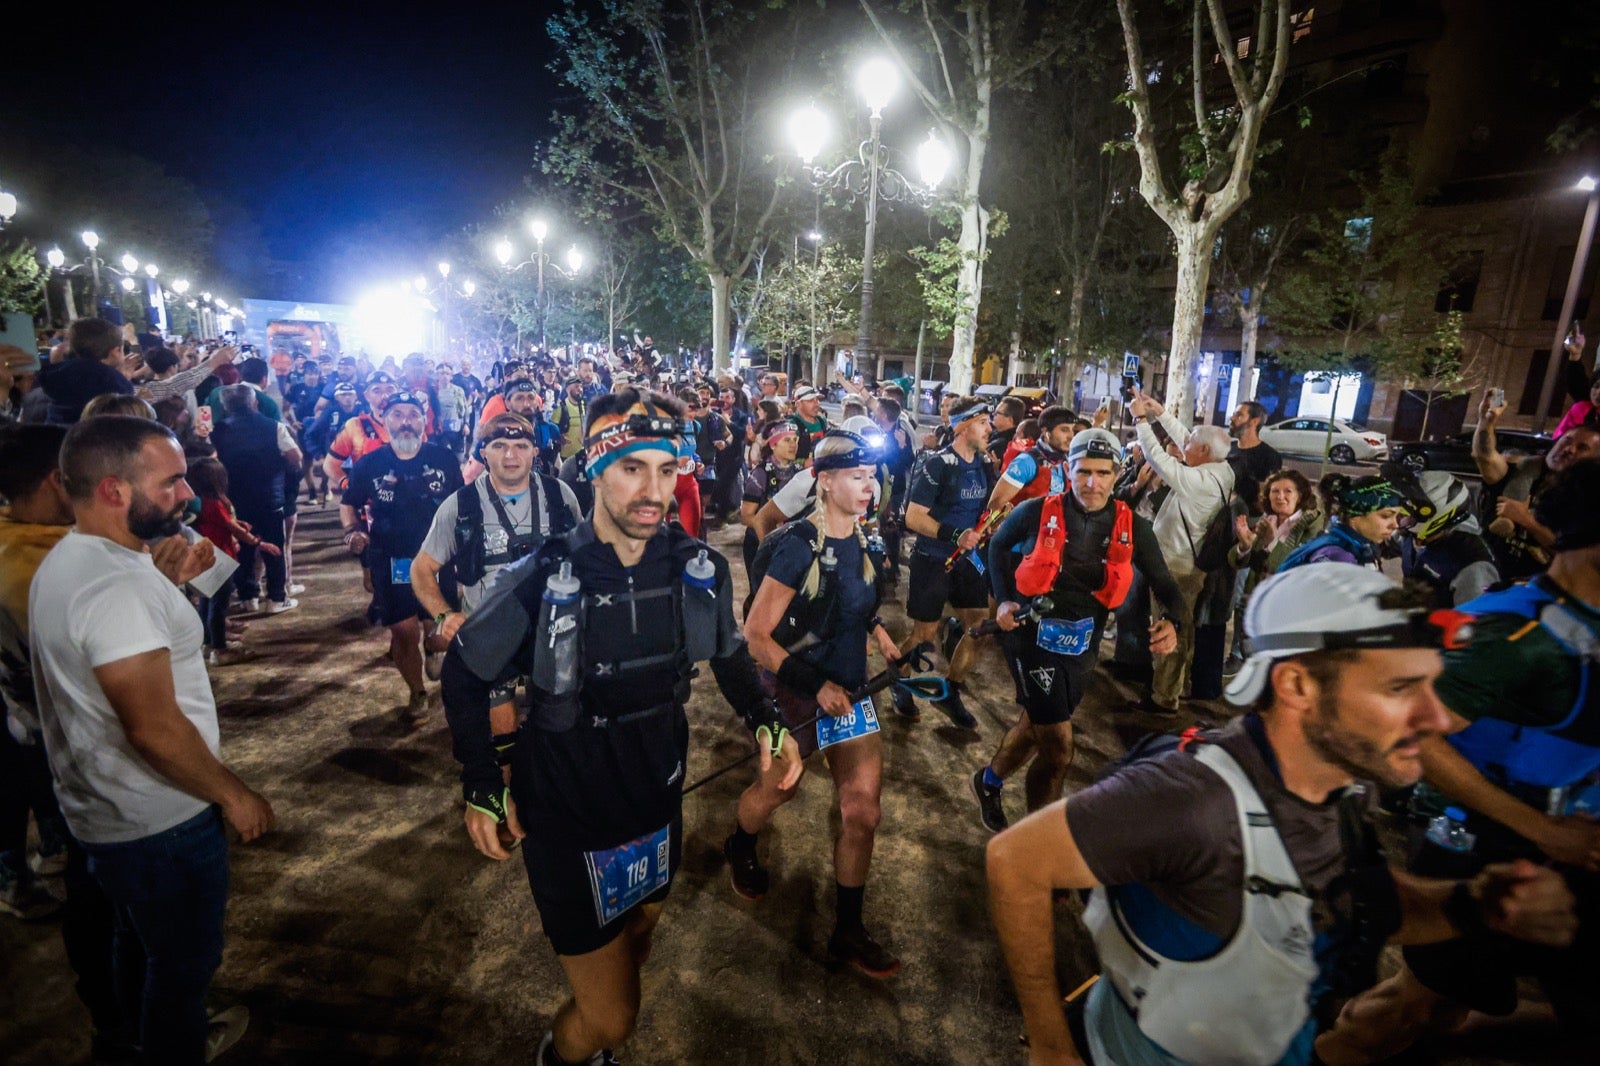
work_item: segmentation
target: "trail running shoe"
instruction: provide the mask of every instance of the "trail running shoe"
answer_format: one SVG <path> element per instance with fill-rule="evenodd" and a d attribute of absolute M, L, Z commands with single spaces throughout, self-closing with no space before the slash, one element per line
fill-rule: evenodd
<path fill-rule="evenodd" d="M 975 731 L 979 722 L 963 704 L 960 687 L 954 683 L 950 683 L 947 697 L 941 700 L 933 701 L 933 705 L 947 715 L 956 726 Z"/>
<path fill-rule="evenodd" d="M 874 940 L 862 925 L 851 929 L 836 929 L 829 941 L 828 952 L 835 959 L 852 964 L 865 975 L 881 979 L 893 976 L 900 970 L 901 962 Z"/>
<path fill-rule="evenodd" d="M 897 686 L 892 686 L 890 691 L 894 710 L 901 717 L 911 722 L 921 721 L 921 714 L 914 696 L 909 692 Z"/>
<path fill-rule="evenodd" d="M 734 835 L 730 834 L 724 842 L 724 853 L 729 865 L 732 888 L 741 898 L 754 902 L 764 898 L 770 886 L 770 879 L 767 871 L 761 866 L 753 848 L 747 851 L 736 846 Z"/>
<path fill-rule="evenodd" d="M 1009 824 L 1004 809 L 1001 789 L 988 786 L 984 779 L 984 769 L 978 769 L 970 778 L 971 787 L 980 809 L 980 816 L 983 826 L 991 832 L 997 833 L 1007 829 Z"/>

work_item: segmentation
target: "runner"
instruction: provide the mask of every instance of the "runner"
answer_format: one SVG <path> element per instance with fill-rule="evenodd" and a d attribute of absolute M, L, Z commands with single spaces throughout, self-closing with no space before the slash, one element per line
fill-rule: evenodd
<path fill-rule="evenodd" d="M 990 906 L 1023 1012 L 1032 1063 L 1079 1063 L 1082 1047 L 1096 1063 L 1136 1066 L 1226 1062 L 1250 1066 L 1309 1063 L 1320 1010 L 1372 982 L 1382 944 L 1441 941 L 1479 923 L 1541 942 L 1563 944 L 1573 936 L 1571 898 L 1555 873 L 1523 862 L 1490 867 L 1469 882 L 1426 881 L 1389 868 L 1364 817 L 1368 796 L 1358 780 L 1403 787 L 1419 778 L 1422 746 L 1448 723 L 1430 683 L 1440 670 L 1439 645 L 1461 643 L 1460 615 L 1416 609 L 1382 574 L 1325 562 L 1274 576 L 1259 587 L 1246 612 L 1252 655 L 1228 690 L 1228 700 L 1251 711 L 1219 731 L 1144 746 L 1091 788 L 1039 811 L 989 842 Z M 1079 1036 L 1071 1036 L 1056 975 L 1052 891 L 1094 889 L 1084 917 L 1105 971 L 1086 996 Z"/>
<path fill-rule="evenodd" d="M 995 833 L 1007 827 L 1001 792 L 1004 781 L 1032 757 L 1025 784 L 1027 808 L 1030 812 L 1058 799 L 1075 749 L 1071 718 L 1092 680 L 1108 612 L 1118 607 L 1131 588 L 1136 566 L 1169 616 L 1150 626 L 1150 648 L 1155 655 L 1170 652 L 1176 645 L 1176 626 L 1189 624 L 1189 608 L 1169 574 L 1150 522 L 1110 496 L 1122 455 L 1117 439 L 1106 430 L 1091 429 L 1076 435 L 1065 458 L 1070 488 L 1018 506 L 995 534 L 988 548 L 989 578 L 998 607 L 996 616 L 1022 715 L 1007 732 L 990 764 L 972 774 L 971 783 L 984 826 Z M 1018 616 L 1039 595 L 1048 596 L 1049 605 L 1026 625 Z"/>
<path fill-rule="evenodd" d="M 810 459 L 814 443 L 829 429 L 829 423 L 821 407 L 821 394 L 810 385 L 799 385 L 790 397 L 794 412 L 789 416 L 799 435 L 798 458 L 804 462 Z"/>
<path fill-rule="evenodd" d="M 508 573 L 457 634 L 444 665 L 445 703 L 463 779 L 466 826 L 475 846 L 490 859 L 507 860 L 506 844 L 520 839 L 534 900 L 572 991 L 539 1048 L 541 1064 L 600 1063 L 633 1031 L 640 1004 L 640 972 L 680 858 L 682 789 L 689 740 L 684 706 L 695 661 L 709 659 L 720 689 L 739 713 L 755 723 L 763 773 L 775 757 L 788 767 L 783 784 L 792 788 L 801 770 L 797 747 L 767 698 L 733 620 L 731 578 L 722 556 L 665 522 L 678 471 L 677 440 L 686 430 L 675 400 L 627 389 L 592 401 L 586 446 L 597 505 L 592 519 Z M 503 783 L 489 720 L 490 688 L 517 673 L 529 674 L 531 713 L 510 753 L 510 788 Z"/>
<path fill-rule="evenodd" d="M 809 518 L 788 524 L 765 540 L 750 579 L 757 587 L 745 622 L 745 636 L 804 759 L 823 750 L 837 797 L 840 825 L 834 848 L 836 916 L 828 953 L 874 977 L 892 977 L 901 964 L 868 933 L 862 920 L 865 885 L 879 817 L 883 754 L 876 711 L 870 696 L 853 704 L 849 695 L 867 682 L 867 646 L 870 640 L 890 662 L 899 656 L 893 640 L 876 615 L 881 554 L 872 552 L 858 522 L 873 504 L 877 466 L 874 451 L 864 437 L 832 429 L 817 443 L 813 456 L 819 503 Z M 788 768 L 779 763 L 762 773 L 740 796 L 734 828 L 724 845 L 735 892 L 752 902 L 766 896 L 769 879 L 756 854 L 757 836 L 778 809 L 797 795 L 799 780 L 785 784 Z"/>
<path fill-rule="evenodd" d="M 1368 475 L 1353 479 L 1347 475 L 1335 473 L 1324 476 L 1316 488 L 1330 519 L 1327 531 L 1303 544 L 1282 561 L 1277 572 L 1281 573 L 1314 562 L 1335 562 L 1353 564 L 1377 570 L 1380 547 L 1396 533 L 1408 499 L 1395 480 L 1385 475 Z"/>
<path fill-rule="evenodd" d="M 740 517 L 745 527 L 742 545 L 743 560 L 748 575 L 760 541 L 755 520 L 761 509 L 802 469 L 798 461 L 799 434 L 792 421 L 785 419 L 767 425 L 761 439 L 761 462 L 751 466 L 744 483 Z"/>
<path fill-rule="evenodd" d="M 396 391 L 394 379 L 386 372 L 375 372 L 367 378 L 363 394 L 365 408 L 344 422 L 329 445 L 324 462 L 324 469 L 330 485 L 342 491 L 346 482 L 346 467 L 389 443 L 388 431 L 381 416 L 387 401 Z"/>
<path fill-rule="evenodd" d="M 1040 431 L 1037 444 L 1018 455 L 1006 465 L 989 498 L 988 508 L 992 510 L 1010 503 L 1014 505 L 1050 494 L 1060 494 L 1067 491 L 1064 466 L 1068 448 L 1073 439 L 1075 431 L 1073 412 L 1062 406 L 1056 405 L 1044 409 L 1038 420 Z M 1119 465 L 1121 451 L 1119 446 L 1117 450 Z"/>
<path fill-rule="evenodd" d="M 1474 599 L 1500 582 L 1492 551 L 1483 537 L 1476 517 L 1471 512 L 1471 497 L 1466 485 L 1459 479 L 1444 471 L 1425 471 L 1417 476 L 1418 489 L 1428 498 L 1433 513 L 1424 519 L 1410 519 L 1402 524 L 1400 542 L 1402 573 L 1407 578 L 1422 581 L 1434 590 L 1436 607 L 1454 607 Z"/>
<path fill-rule="evenodd" d="M 390 442 L 360 459 L 353 468 L 339 508 L 346 547 L 362 560 L 371 577 L 379 624 L 390 628 L 389 656 L 411 693 L 402 717 L 414 725 L 426 711 L 427 694 L 424 682 L 421 620 L 429 617 L 412 590 L 410 567 L 428 532 L 435 510 L 462 485 L 459 465 L 447 448 L 423 441 L 426 397 L 403 391 L 388 397 L 382 420 Z"/>
<path fill-rule="evenodd" d="M 433 623 L 424 668 L 429 680 L 438 680 L 445 648 L 468 616 L 483 601 L 494 575 L 503 567 L 533 554 L 548 538 L 567 535 L 582 518 L 572 491 L 554 478 L 534 472 L 534 427 L 520 416 L 508 413 L 497 416 L 480 428 L 474 455 L 488 470 L 445 500 L 434 514 L 430 530 L 411 566 L 413 592 Z M 517 724 L 513 700 L 518 679 L 514 679 L 491 692 L 491 720 L 496 737 L 514 734 Z M 458 588 L 459 610 L 452 607 L 440 586 L 441 569 L 449 563 Z"/>
<path fill-rule="evenodd" d="M 959 397 L 950 404 L 951 443 L 925 458 L 912 480 L 904 525 L 919 536 L 911 557 L 906 612 L 914 624 L 905 649 L 924 642 L 936 642 L 947 605 L 953 609 L 962 634 L 982 620 L 988 611 L 989 591 L 984 562 L 977 553 L 980 538 L 976 528 L 992 490 L 994 477 L 984 450 L 990 427 L 988 406 L 976 398 Z M 949 696 L 934 704 L 958 726 L 974 730 L 978 722 L 963 704 L 960 689 L 966 671 L 957 669 L 955 659 L 970 660 L 947 645 Z M 893 695 L 896 712 L 913 721 L 920 717 L 913 698 L 897 688 Z M 961 557 L 949 568 L 944 564 L 959 551 Z"/>

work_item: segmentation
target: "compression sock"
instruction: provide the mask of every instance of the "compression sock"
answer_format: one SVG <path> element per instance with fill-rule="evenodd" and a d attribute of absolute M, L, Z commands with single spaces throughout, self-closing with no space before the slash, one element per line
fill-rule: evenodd
<path fill-rule="evenodd" d="M 757 834 L 746 832 L 736 819 L 735 828 L 729 840 L 730 848 L 742 854 L 753 854 L 756 848 L 758 839 Z"/>
<path fill-rule="evenodd" d="M 861 927 L 864 904 L 864 886 L 849 887 L 836 883 L 836 929 L 851 929 Z"/>
<path fill-rule="evenodd" d="M 992 766 L 985 766 L 983 770 L 983 782 L 985 787 L 997 790 L 1001 789 L 1004 784 L 1004 779 L 995 773 Z"/>

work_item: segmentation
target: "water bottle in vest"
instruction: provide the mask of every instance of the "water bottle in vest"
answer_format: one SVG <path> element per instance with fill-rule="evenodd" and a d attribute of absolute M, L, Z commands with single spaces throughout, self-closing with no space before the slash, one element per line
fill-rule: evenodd
<path fill-rule="evenodd" d="M 559 570 L 548 578 L 544 589 L 540 611 L 538 644 L 534 658 L 531 680 L 534 686 L 546 694 L 561 696 L 574 694 L 579 686 L 580 663 L 579 618 L 581 585 L 573 574 L 571 560 L 564 560 Z"/>
<path fill-rule="evenodd" d="M 1446 807 L 1444 813 L 1431 819 L 1427 833 L 1427 839 L 1435 845 L 1445 850 L 1461 854 L 1470 853 L 1475 842 L 1475 835 L 1467 831 L 1465 827 L 1466 814 L 1460 807 Z"/>
<path fill-rule="evenodd" d="M 714 656 L 719 623 L 716 593 L 716 570 L 705 549 L 700 549 L 696 557 L 686 564 L 683 571 L 682 618 L 687 656 L 690 662 L 703 661 Z"/>

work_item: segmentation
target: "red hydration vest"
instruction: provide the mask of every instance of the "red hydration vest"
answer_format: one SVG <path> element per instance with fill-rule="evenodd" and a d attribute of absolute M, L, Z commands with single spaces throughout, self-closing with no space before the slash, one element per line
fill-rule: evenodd
<path fill-rule="evenodd" d="M 1052 494 L 1045 497 L 1042 504 L 1039 529 L 1034 547 L 1025 557 L 1015 573 L 1016 588 L 1020 594 L 1030 597 L 1047 594 L 1053 588 L 1059 573 L 1066 540 L 1063 494 Z M 1092 596 L 1110 610 L 1122 605 L 1131 588 L 1133 579 L 1133 511 L 1121 500 L 1114 500 L 1115 517 L 1105 562 L 1105 582 Z"/>

